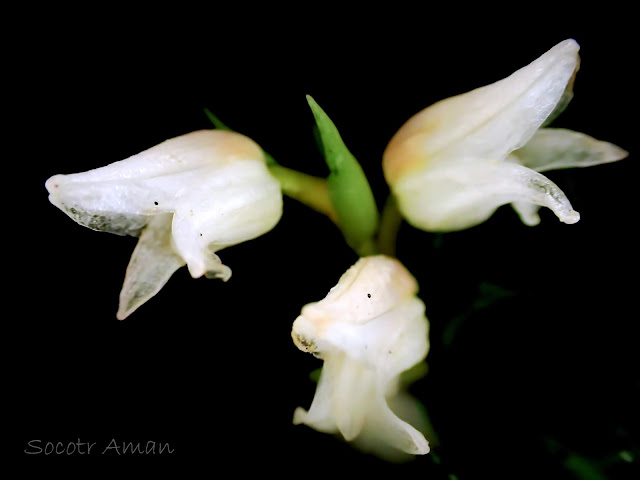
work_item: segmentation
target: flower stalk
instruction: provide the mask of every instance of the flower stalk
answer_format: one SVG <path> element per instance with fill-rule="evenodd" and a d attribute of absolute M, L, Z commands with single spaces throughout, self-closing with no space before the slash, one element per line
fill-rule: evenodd
<path fill-rule="evenodd" d="M 397 236 L 402 223 L 402 216 L 398 208 L 396 198 L 390 193 L 385 203 L 381 216 L 380 226 L 377 239 L 377 247 L 380 253 L 390 256 L 395 257 L 396 253 L 396 248 Z"/>
<path fill-rule="evenodd" d="M 277 164 L 273 164 L 269 166 L 269 170 L 280 183 L 283 193 L 288 196 L 329 217 L 333 222 L 337 224 L 338 220 L 335 210 L 329 196 L 328 186 L 325 179 L 306 174 Z"/>

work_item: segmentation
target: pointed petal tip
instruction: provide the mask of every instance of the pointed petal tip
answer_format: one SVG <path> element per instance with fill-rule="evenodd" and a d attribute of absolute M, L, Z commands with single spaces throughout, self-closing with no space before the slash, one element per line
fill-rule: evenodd
<path fill-rule="evenodd" d="M 575 50 L 573 51 L 577 52 L 581 49 L 578 43 L 575 39 L 571 38 L 570 38 L 559 43 L 558 46 L 564 49 L 571 50 Z"/>
<path fill-rule="evenodd" d="M 421 434 L 420 438 L 418 438 L 414 439 L 415 445 L 415 449 L 412 453 L 416 455 L 424 455 L 429 453 L 430 451 L 430 447 L 428 442 Z"/>
<path fill-rule="evenodd" d="M 626 158 L 629 156 L 629 152 L 622 148 L 616 145 L 611 144 L 612 146 L 611 150 L 610 161 L 618 161 Z"/>
<path fill-rule="evenodd" d="M 554 63 L 560 60 L 568 61 L 572 66 L 572 73 L 575 75 L 576 70 L 579 65 L 579 55 L 580 45 L 573 39 L 568 39 L 558 43 L 549 50 L 536 61 L 543 59 L 553 59 Z M 570 82 L 569 77 L 566 81 Z"/>
<path fill-rule="evenodd" d="M 116 314 L 116 319 L 122 321 L 129 317 L 138 307 L 142 305 L 142 303 L 132 305 L 129 299 L 122 298 L 122 292 L 121 297 L 119 303 L 118 310 Z"/>
<path fill-rule="evenodd" d="M 127 298 L 123 296 L 121 291 L 121 296 L 118 310 L 116 314 L 116 318 L 121 321 L 126 319 L 142 305 L 146 302 L 146 300 L 141 302 L 132 302 L 132 298 Z"/>
<path fill-rule="evenodd" d="M 591 165 L 603 164 L 616 162 L 624 159 L 629 156 L 629 152 L 626 150 L 612 143 L 603 141 L 599 141 L 595 140 L 596 145 L 599 147 L 599 152 L 600 156 L 599 161 L 592 163 Z"/>
<path fill-rule="evenodd" d="M 580 50 L 580 46 L 576 40 L 572 38 L 569 38 L 558 43 L 554 46 L 547 52 L 566 52 L 570 54 L 578 54 L 579 50 Z"/>

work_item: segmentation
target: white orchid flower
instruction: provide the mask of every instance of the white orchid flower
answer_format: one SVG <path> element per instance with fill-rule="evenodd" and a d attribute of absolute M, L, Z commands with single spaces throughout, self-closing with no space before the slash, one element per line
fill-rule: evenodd
<path fill-rule="evenodd" d="M 385 444 L 389 448 L 412 454 L 425 454 L 429 452 L 428 443 L 420 432 L 397 416 L 389 407 L 399 392 L 399 375 L 423 360 L 428 352 L 428 323 L 423 302 L 416 296 L 418 289 L 416 281 L 401 263 L 389 257 L 379 255 L 362 258 L 344 274 L 323 300 L 306 305 L 293 325 L 292 336 L 297 347 L 325 360 L 315 396 L 308 412 L 299 407 L 294 414 L 293 424 L 304 423 L 321 432 L 341 434 L 348 441 L 355 440 L 366 446 Z"/>
<path fill-rule="evenodd" d="M 46 183 L 50 201 L 78 223 L 95 230 L 140 237 L 129 264 L 121 293 L 117 318 L 123 319 L 156 294 L 176 270 L 186 264 L 192 277 L 208 276 L 228 280 L 232 271 L 223 264 L 215 253 L 223 248 L 258 237 L 274 227 L 282 215 L 282 196 L 279 184 L 269 173 L 262 150 L 254 141 L 238 133 L 216 130 L 201 130 L 171 139 L 127 159 L 83 173 L 52 176 Z"/>
<path fill-rule="evenodd" d="M 612 144 L 596 140 L 584 134 L 562 129 L 541 128 L 565 108 L 572 96 L 572 84 L 579 65 L 578 44 L 572 39 L 560 43 L 529 65 L 498 82 L 439 102 L 418 113 L 404 124 L 391 140 L 384 153 L 383 166 L 385 176 L 396 198 L 400 210 L 408 222 L 421 229 L 431 231 L 447 231 L 465 229 L 485 221 L 501 205 L 511 203 L 525 224 L 534 225 L 540 221 L 537 212 L 540 205 L 550 208 L 562 222 L 571 224 L 579 221 L 579 215 L 559 187 L 538 172 L 559 168 L 580 167 L 616 161 L 627 156 L 627 152 Z"/>

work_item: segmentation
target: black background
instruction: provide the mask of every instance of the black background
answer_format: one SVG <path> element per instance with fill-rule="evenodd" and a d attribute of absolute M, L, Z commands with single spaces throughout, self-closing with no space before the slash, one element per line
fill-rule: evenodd
<path fill-rule="evenodd" d="M 637 314 L 637 121 L 637 45 L 628 12 L 610 5 L 584 15 L 530 9 L 510 16 L 461 8 L 454 14 L 398 6 L 352 12 L 322 7 L 258 11 L 247 5 L 234 12 L 166 11 L 134 16 L 128 11 L 40 11 L 20 28 L 20 48 L 8 48 L 14 66 L 6 75 L 17 81 L 5 96 L 19 111 L 9 119 L 16 134 L 6 142 L 15 148 L 5 161 L 19 168 L 7 181 L 5 239 L 9 239 L 5 321 L 8 420 L 17 427 L 5 451 L 21 461 L 26 477 L 35 468 L 94 471 L 110 466 L 127 471 L 134 462 L 151 474 L 173 466 L 215 476 L 228 467 L 238 474 L 336 475 L 343 471 L 400 475 L 419 474 L 429 478 L 576 478 L 566 467 L 579 457 L 598 464 L 610 478 L 635 478 L 640 437 Z M 615 164 L 548 173 L 583 216 L 577 225 L 563 225 L 546 209 L 539 227 L 525 227 L 509 207 L 502 207 L 488 222 L 467 231 L 438 236 L 402 226 L 397 255 L 419 280 L 431 325 L 430 373 L 411 390 L 426 406 L 440 440 L 438 466 L 429 455 L 403 465 L 388 464 L 358 452 L 331 436 L 290 424 L 294 408 L 310 406 L 315 386 L 307 377 L 321 362 L 297 350 L 290 339 L 291 324 L 304 304 L 321 299 L 356 259 L 331 221 L 288 198 L 278 227 L 258 239 L 226 249 L 219 256 L 234 272 L 229 282 L 190 278 L 186 269 L 179 270 L 157 296 L 122 323 L 115 318 L 119 291 L 136 239 L 96 233 L 74 223 L 48 202 L 44 182 L 52 174 L 84 171 L 122 159 L 172 137 L 210 126 L 201 109 L 209 107 L 228 125 L 254 139 L 283 165 L 323 177 L 327 172 L 312 135 L 313 118 L 304 97 L 310 93 L 337 125 L 346 144 L 363 165 L 381 205 L 387 193 L 379 161 L 387 141 L 410 116 L 436 101 L 502 79 L 568 37 L 580 42 L 582 62 L 573 102 L 555 124 L 615 143 L 632 152 L 629 158 Z M 466 316 L 449 348 L 441 340 L 451 319 L 469 309 L 481 281 L 499 285 L 516 295 Z M 98 443 L 92 456 L 25 455 L 28 440 L 71 442 L 79 439 Z M 140 457 L 98 454 L 112 440 L 169 442 L 175 450 L 171 455 Z M 635 449 L 635 463 L 622 462 L 617 453 Z"/>

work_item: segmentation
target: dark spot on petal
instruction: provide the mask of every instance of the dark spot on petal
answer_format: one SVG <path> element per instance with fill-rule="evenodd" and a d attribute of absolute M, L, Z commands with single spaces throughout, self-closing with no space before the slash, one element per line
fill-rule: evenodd
<path fill-rule="evenodd" d="M 156 201 L 154 201 L 154 205 L 156 205 L 157 207 L 158 203 L 157 201 Z"/>
<path fill-rule="evenodd" d="M 371 298 L 371 294 L 369 293 L 367 294 L 368 298 Z"/>

